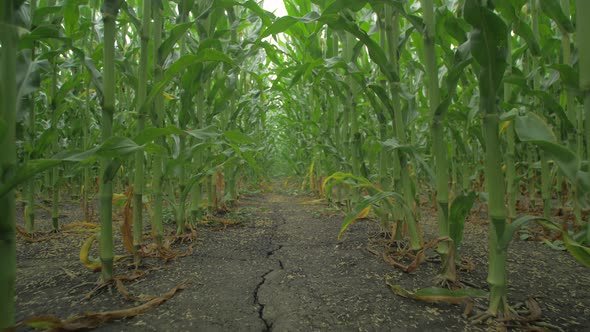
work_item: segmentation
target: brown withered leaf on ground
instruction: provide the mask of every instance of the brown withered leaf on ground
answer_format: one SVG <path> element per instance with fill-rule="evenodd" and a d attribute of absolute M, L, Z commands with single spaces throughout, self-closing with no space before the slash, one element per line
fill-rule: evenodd
<path fill-rule="evenodd" d="M 17 324 L 16 328 L 26 326 L 37 328 L 45 328 L 52 332 L 63 331 L 76 331 L 96 328 L 101 325 L 107 322 L 136 316 L 145 312 L 159 305 L 173 297 L 179 291 L 188 287 L 191 281 L 186 281 L 181 284 L 173 288 L 161 296 L 152 299 L 138 306 L 125 309 L 101 312 L 93 313 L 88 313 L 82 316 L 76 316 L 63 321 L 54 316 L 38 316 L 27 319 Z"/>
<path fill-rule="evenodd" d="M 425 246 L 414 255 L 409 251 L 405 250 L 395 253 L 391 256 L 387 251 L 382 253 L 382 257 L 385 262 L 407 273 L 414 272 L 419 266 L 419 265 L 425 261 L 425 254 L 427 250 L 436 246 L 441 242 L 450 241 L 450 238 L 446 237 L 440 237 L 442 238 L 435 239 L 424 245 Z M 409 265 L 405 265 L 394 259 L 395 258 L 403 258 L 407 256 L 412 260 Z"/>
<path fill-rule="evenodd" d="M 48 236 L 46 232 L 34 232 L 33 234 L 29 234 L 22 228 L 18 226 L 16 227 L 17 235 L 19 236 L 25 241 L 29 243 L 33 243 L 42 242 L 54 239 L 60 237 L 60 235 L 52 232 Z"/>
<path fill-rule="evenodd" d="M 525 320 L 529 322 L 538 321 L 542 319 L 542 312 L 541 308 L 539 304 L 533 297 L 529 297 L 526 301 L 526 305 L 529 310 L 530 314 L 526 317 L 525 316 Z"/>

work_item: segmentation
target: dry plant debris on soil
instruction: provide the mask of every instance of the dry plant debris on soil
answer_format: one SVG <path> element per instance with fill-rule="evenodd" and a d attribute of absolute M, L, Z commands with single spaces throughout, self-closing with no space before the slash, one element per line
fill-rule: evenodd
<path fill-rule="evenodd" d="M 61 233 L 39 233 L 33 237 L 19 236 L 18 251 L 17 318 L 20 322 L 17 330 L 28 330 L 32 327 L 58 331 L 67 331 L 92 328 L 102 331 L 163 331 L 167 330 L 214 331 L 335 331 L 350 330 L 485 331 L 489 330 L 582 331 L 590 329 L 590 291 L 585 287 L 590 281 L 590 274 L 565 252 L 554 250 L 540 242 L 515 240 L 510 249 L 509 276 L 510 281 L 509 296 L 520 319 L 507 321 L 490 320 L 481 324 L 473 324 L 466 315 L 485 308 L 485 297 L 457 299 L 456 305 L 430 297 L 423 302 L 416 290 L 432 286 L 441 263 L 431 259 L 432 248 L 420 253 L 424 258 L 418 266 L 415 255 L 402 257 L 403 250 L 387 249 L 378 235 L 378 223 L 367 219 L 360 220 L 348 230 L 343 241 L 336 239 L 343 215 L 311 196 L 291 195 L 284 190 L 244 197 L 231 213 L 208 219 L 198 226 L 192 240 L 169 243 L 168 249 L 187 253 L 166 261 L 153 255 L 146 255 L 140 267 L 133 266 L 127 257 L 116 263 L 116 272 L 120 275 L 111 286 L 96 290 L 98 274 L 90 272 L 78 259 L 79 250 L 93 226 L 77 223 L 82 217 L 76 205 L 65 203 L 61 208 L 64 227 Z M 471 266 L 460 272 L 460 279 L 470 287 L 486 292 L 487 251 L 485 214 L 475 209 L 465 229 L 466 240 L 461 251 Z M 435 212 L 424 203 L 421 222 L 426 240 L 436 238 Z M 392 263 L 393 259 L 397 262 L 409 262 L 404 270 Z M 117 252 L 125 253 L 119 234 Z M 40 214 L 40 224 L 48 224 L 47 215 Z"/>

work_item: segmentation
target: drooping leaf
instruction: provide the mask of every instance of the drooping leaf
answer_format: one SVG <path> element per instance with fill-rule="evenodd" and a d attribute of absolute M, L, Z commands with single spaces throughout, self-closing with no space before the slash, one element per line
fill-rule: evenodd
<path fill-rule="evenodd" d="M 142 145 L 137 144 L 132 140 L 128 138 L 119 136 L 113 136 L 108 139 L 96 150 L 96 154 L 102 157 L 113 158 L 118 158 L 130 155 L 132 153 L 142 149 Z"/>
<path fill-rule="evenodd" d="M 153 127 L 147 128 L 138 133 L 133 140 L 136 144 L 142 145 L 151 142 L 157 138 L 163 136 L 173 135 L 173 134 L 177 135 L 181 135 L 186 134 L 184 131 L 177 127 L 173 126 L 168 126 L 164 128 L 157 128 Z"/>
<path fill-rule="evenodd" d="M 550 127 L 537 114 L 531 113 L 526 113 L 525 115 L 516 117 L 515 122 L 515 130 L 518 136 L 521 141 L 530 143 L 535 145 L 542 149 L 550 159 L 554 160 L 560 169 L 572 183 L 579 183 L 579 160 L 576 154 L 568 148 L 556 142 L 557 140 Z M 580 188 L 587 192 L 590 188 L 586 188 L 583 182 Z"/>
<path fill-rule="evenodd" d="M 511 0 L 499 0 L 495 2 L 498 9 L 507 20 L 513 31 L 518 35 L 524 39 L 528 46 L 532 54 L 536 56 L 540 55 L 540 47 L 534 35 L 531 27 L 529 23 L 522 18 L 518 14 L 521 8 L 518 7 L 522 4 L 518 4 Z"/>
<path fill-rule="evenodd" d="M 497 89 L 501 83 L 506 68 L 507 42 L 507 27 L 502 18 L 501 18 L 478 0 L 466 0 L 464 7 L 464 16 L 467 22 L 473 26 L 473 29 L 469 36 L 470 48 L 472 55 L 481 67 L 479 76 L 480 92 L 483 98 L 495 98 Z"/>
<path fill-rule="evenodd" d="M 371 204 L 363 209 L 356 215 L 353 216 L 351 213 L 351 217 L 352 216 L 349 221 L 345 224 L 343 221 L 343 223 L 340 230 L 338 235 L 338 239 L 340 240 L 342 235 L 346 230 L 347 229 L 357 221 L 361 219 L 366 218 L 370 212 L 372 207 Z"/>
<path fill-rule="evenodd" d="M 555 21 L 562 31 L 565 31 L 569 33 L 574 33 L 575 29 L 570 19 L 564 13 L 560 4 L 558 0 L 543 0 L 539 1 L 540 7 L 545 14 Z"/>
<path fill-rule="evenodd" d="M 529 221 L 534 220 L 538 221 L 542 226 L 548 229 L 561 233 L 567 250 L 574 258 L 585 266 L 590 268 L 590 246 L 588 243 L 584 244 L 577 241 L 565 230 L 563 229 L 561 225 L 554 221 L 539 217 L 533 216 L 527 216 L 520 218 L 519 225 L 515 226 L 516 230 L 520 226 Z"/>
<path fill-rule="evenodd" d="M 30 160 L 26 165 L 19 167 L 13 176 L 9 178 L 0 185 L 0 197 L 4 196 L 18 185 L 25 182 L 37 174 L 60 164 L 64 161 L 61 160 L 47 159 Z"/>
<path fill-rule="evenodd" d="M 476 192 L 471 192 L 467 194 L 462 193 L 455 198 L 451 204 L 449 214 L 449 218 L 450 236 L 454 244 L 457 248 L 461 243 L 463 239 L 463 232 L 465 220 L 474 203 L 477 196 Z"/>
<path fill-rule="evenodd" d="M 222 135 L 229 140 L 237 144 L 252 144 L 256 142 L 251 138 L 251 137 L 244 133 L 238 130 L 233 130 L 222 133 L 224 134 Z"/>
<path fill-rule="evenodd" d="M 188 22 L 180 24 L 174 26 L 169 33 L 168 37 L 163 41 L 158 50 L 158 54 L 159 58 L 158 60 L 163 62 L 168 56 L 173 49 L 175 44 L 177 43 L 184 34 L 186 34 L 187 30 L 193 26 L 194 22 Z"/>
<path fill-rule="evenodd" d="M 346 18 L 341 15 L 321 15 L 323 16 L 319 19 L 333 29 L 345 31 L 353 35 L 366 46 L 371 60 L 375 62 L 390 82 L 399 82 L 399 76 L 391 61 L 389 61 L 385 52 L 378 43 L 373 40 L 370 36 L 355 23 Z"/>
<path fill-rule="evenodd" d="M 395 197 L 398 202 L 403 202 L 403 197 L 398 194 L 394 192 L 384 192 L 382 191 L 370 196 L 365 198 L 356 204 L 352 211 L 347 215 L 345 219 L 341 224 L 340 230 L 338 234 L 338 239 L 341 239 L 342 235 L 348 228 L 351 225 L 357 220 L 368 214 L 370 210 L 369 209 L 372 205 L 378 202 L 383 201 L 387 205 L 393 204 L 389 201 L 389 197 Z"/>
<path fill-rule="evenodd" d="M 46 24 L 38 26 L 29 33 L 22 37 L 20 40 L 19 46 L 22 48 L 26 48 L 28 49 L 33 48 L 34 42 L 52 40 L 58 40 L 66 42 L 72 41 L 66 36 L 61 28 L 61 26 L 52 24 Z"/>
<path fill-rule="evenodd" d="M 299 22 L 304 23 L 309 23 L 317 21 L 320 17 L 319 13 L 313 11 L 302 17 L 284 16 L 279 18 L 271 25 L 262 32 L 258 38 L 258 41 L 262 40 L 262 39 L 272 35 L 284 32 L 295 24 Z"/>
<path fill-rule="evenodd" d="M 99 259 L 95 258 L 90 255 L 90 251 L 94 242 L 96 242 L 97 235 L 93 234 L 87 239 L 85 241 L 80 250 L 79 257 L 80 260 L 85 267 L 94 272 L 101 270 L 101 263 Z"/>
<path fill-rule="evenodd" d="M 484 291 L 476 289 L 466 289 L 452 290 L 445 288 L 441 288 L 433 287 L 420 289 L 414 292 L 409 291 L 398 285 L 394 285 L 388 284 L 393 292 L 397 295 L 404 297 L 426 302 L 442 302 L 454 304 L 459 304 L 467 302 L 465 301 L 470 301 L 474 298 L 481 298 L 485 297 L 489 294 Z"/>
<path fill-rule="evenodd" d="M 206 140 L 218 137 L 222 135 L 216 130 L 214 126 L 209 126 L 204 128 L 191 130 L 186 131 L 187 134 L 200 140 Z"/>
<path fill-rule="evenodd" d="M 157 95 L 161 94 L 166 85 L 177 75 L 187 68 L 192 65 L 209 61 L 216 62 L 224 62 L 235 66 L 235 62 L 229 57 L 222 52 L 214 49 L 204 49 L 198 51 L 197 54 L 191 54 L 185 55 L 176 61 L 169 67 L 165 70 L 165 74 L 162 80 L 154 85 L 142 107 L 146 107 L 152 103 Z"/>

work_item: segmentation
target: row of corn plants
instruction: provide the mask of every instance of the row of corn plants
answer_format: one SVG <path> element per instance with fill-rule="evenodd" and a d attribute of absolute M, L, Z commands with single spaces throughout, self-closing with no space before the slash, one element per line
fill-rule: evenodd
<path fill-rule="evenodd" d="M 476 318 L 481 321 L 491 316 L 511 317 L 507 296 L 507 269 L 508 247 L 515 234 L 529 222 L 538 221 L 545 227 L 560 233 L 568 251 L 583 264 L 590 266 L 590 222 L 585 218 L 588 201 L 588 94 L 587 22 L 582 19 L 588 12 L 587 1 L 531 0 L 507 1 L 496 0 L 348 1 L 307 1 L 284 0 L 289 16 L 279 19 L 262 34 L 283 32 L 276 40 L 283 55 L 277 66 L 277 78 L 272 87 L 280 96 L 275 98 L 273 117 L 281 142 L 277 149 L 284 163 L 320 194 L 353 204 L 342 226 L 341 233 L 373 207 L 384 231 L 394 240 L 405 242 L 417 253 L 423 251 L 425 244 L 420 228 L 419 194 L 427 192 L 437 210 L 438 235 L 437 250 L 443 263 L 437 283 L 448 286 L 458 282 L 457 269 L 464 219 L 476 199 L 486 204 L 490 221 L 488 282 L 490 286 L 488 311 Z M 557 209 L 565 210 L 571 219 L 556 219 Z M 345 184 L 358 194 L 344 193 L 337 188 Z"/>
<path fill-rule="evenodd" d="M 69 1 L 32 0 L 1 2 L 0 45 L 2 69 L 0 135 L 3 145 L 0 170 L 0 203 L 4 212 L 0 218 L 0 282 L 0 330 L 14 325 L 14 299 L 16 268 L 16 200 L 25 204 L 25 232 L 34 235 L 38 227 L 35 211 L 40 205 L 50 204 L 53 230 L 60 231 L 60 201 L 71 198 L 79 200 L 88 221 L 95 221 L 91 206 L 98 202 L 100 268 L 102 282 L 108 283 L 114 276 L 113 212 L 115 203 L 128 192 L 133 210 L 133 250 L 135 265 L 141 263 L 144 229 L 150 223 L 154 243 L 162 246 L 166 209 L 171 210 L 178 234 L 182 234 L 203 217 L 233 204 L 245 187 L 264 178 L 273 144 L 265 114 L 270 72 L 265 52 L 276 53 L 275 46 L 258 38 L 261 29 L 270 26 L 276 17 L 254 1 L 73 0 Z"/>

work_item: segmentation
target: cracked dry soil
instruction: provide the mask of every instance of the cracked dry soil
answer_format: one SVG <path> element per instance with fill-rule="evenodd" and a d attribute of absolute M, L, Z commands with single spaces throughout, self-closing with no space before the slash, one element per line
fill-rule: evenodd
<path fill-rule="evenodd" d="M 145 266 L 156 269 L 126 287 L 135 294 L 161 294 L 186 279 L 193 281 L 190 286 L 165 303 L 137 317 L 105 324 L 96 330 L 104 331 L 484 331 L 491 328 L 484 325 L 473 325 L 461 316 L 463 308 L 455 305 L 422 303 L 396 296 L 385 286 L 386 275 L 408 289 L 431 286 L 439 265 L 425 262 L 413 275 L 400 272 L 366 250 L 368 237 L 376 228 L 373 222 L 359 222 L 348 230 L 345 241 L 337 241 L 337 234 L 343 217 L 330 211 L 326 205 L 304 205 L 311 197 L 267 193 L 243 198 L 237 209 L 250 212 L 240 225 L 224 229 L 207 227 L 198 228 L 198 242 L 192 255 L 164 264 L 160 261 L 145 259 Z M 63 319 L 82 312 L 120 309 L 136 305 L 125 301 L 116 293 L 104 292 L 87 301 L 84 296 L 100 276 L 87 271 L 77 260 L 78 249 L 85 237 L 70 235 L 62 239 L 31 244 L 18 241 L 17 321 L 35 315 L 53 314 Z M 547 321 L 565 331 L 590 331 L 590 273 L 562 252 L 554 251 L 539 243 L 517 241 L 511 249 L 509 297 L 511 301 L 524 301 L 528 295 L 537 296 Z M 465 253 L 476 263 L 476 270 L 460 275 L 465 280 L 486 290 L 486 226 L 469 223 L 466 227 Z M 425 239 L 434 237 L 436 225 L 424 222 Z M 122 263 L 116 267 L 118 274 L 131 274 Z"/>

